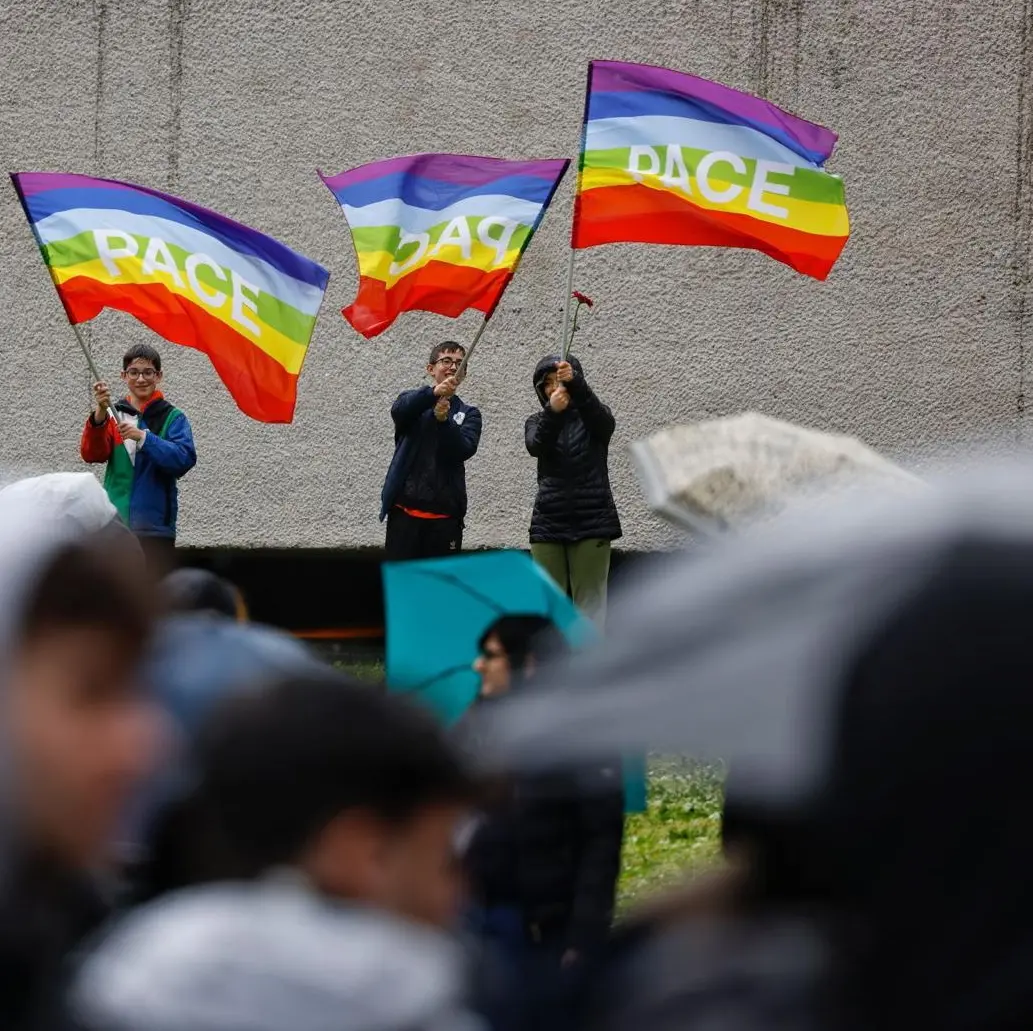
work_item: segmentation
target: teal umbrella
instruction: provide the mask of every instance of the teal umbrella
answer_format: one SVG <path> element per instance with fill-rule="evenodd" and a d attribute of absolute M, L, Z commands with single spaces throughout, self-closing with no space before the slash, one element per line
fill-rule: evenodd
<path fill-rule="evenodd" d="M 386 671 L 389 690 L 413 696 L 433 710 L 448 725 L 461 717 L 478 694 L 479 678 L 471 668 L 478 654 L 478 641 L 486 629 L 501 616 L 521 614 L 549 617 L 575 650 L 599 640 L 596 628 L 525 551 L 504 550 L 425 560 L 383 564 L 386 617 Z M 627 785 L 629 808 L 638 809 L 644 805 L 644 781 L 639 763 L 631 763 Z"/>

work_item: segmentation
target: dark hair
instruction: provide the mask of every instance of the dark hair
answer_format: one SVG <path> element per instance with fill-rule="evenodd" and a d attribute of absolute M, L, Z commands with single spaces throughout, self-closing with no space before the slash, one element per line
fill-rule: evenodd
<path fill-rule="evenodd" d="M 466 348 L 458 342 L 452 341 L 445 341 L 436 345 L 432 348 L 428 362 L 431 365 L 435 364 L 445 352 L 450 352 L 459 351 L 465 358 L 466 352 Z"/>
<path fill-rule="evenodd" d="M 483 650 L 488 638 L 493 635 L 497 637 L 509 660 L 512 670 L 519 674 L 532 658 L 540 663 L 561 658 L 569 654 L 569 647 L 553 621 L 545 616 L 516 614 L 500 617 L 483 632 L 478 643 L 479 650 Z"/>
<path fill-rule="evenodd" d="M 85 627 L 102 629 L 119 638 L 136 654 L 142 653 L 151 625 L 151 613 L 144 591 L 135 585 L 124 565 L 124 542 L 104 533 L 60 549 L 38 579 L 22 615 L 21 636 L 27 642 L 52 630 L 75 627 Z"/>
<path fill-rule="evenodd" d="M 191 568 L 178 569 L 165 577 L 162 583 L 162 592 L 167 606 L 174 612 L 209 612 L 235 619 L 241 618 L 243 605 L 239 590 L 230 582 L 206 570 Z"/>
<path fill-rule="evenodd" d="M 138 344 L 133 346 L 124 354 L 122 362 L 123 373 L 134 360 L 141 359 L 151 362 L 157 372 L 161 372 L 162 366 L 160 354 L 153 346 L 146 344 Z"/>
<path fill-rule="evenodd" d="M 221 876 L 254 877 L 273 866 L 292 864 L 320 831 L 341 812 L 363 809 L 388 822 L 403 824 L 422 809 L 438 804 L 470 802 L 475 796 L 475 779 L 433 715 L 400 697 L 386 694 L 330 671 L 280 679 L 257 693 L 231 698 L 216 709 L 200 737 L 195 754 L 201 798 L 223 844 L 211 854 L 231 858 L 235 869 L 206 871 L 206 880 Z"/>

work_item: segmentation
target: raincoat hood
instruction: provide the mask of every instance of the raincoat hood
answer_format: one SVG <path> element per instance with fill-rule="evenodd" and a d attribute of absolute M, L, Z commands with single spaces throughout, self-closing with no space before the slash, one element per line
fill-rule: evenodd
<path fill-rule="evenodd" d="M 563 360 L 558 353 L 546 356 L 539 360 L 534 370 L 533 385 L 541 405 L 544 407 L 549 403 L 543 388 L 545 379 L 549 373 L 555 370 L 556 364 Z M 578 359 L 571 355 L 567 359 L 577 377 L 583 377 L 583 369 Z"/>
<path fill-rule="evenodd" d="M 47 519 L 57 521 L 66 527 L 69 534 L 99 532 L 118 518 L 117 510 L 96 478 L 91 473 L 51 473 L 15 481 L 0 489 L 0 504 L 17 503 L 32 507 Z"/>
<path fill-rule="evenodd" d="M 73 1013 L 85 1028 L 110 1031 L 472 1031 L 480 1026 L 460 1005 L 464 967 L 459 947 L 441 934 L 379 913 L 330 902 L 288 877 L 249 884 L 213 886 L 181 892 L 129 913 L 84 963 L 72 992 Z"/>

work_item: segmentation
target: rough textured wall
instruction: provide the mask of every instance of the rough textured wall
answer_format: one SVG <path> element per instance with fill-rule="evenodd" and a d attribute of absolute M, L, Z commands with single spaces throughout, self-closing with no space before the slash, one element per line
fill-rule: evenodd
<path fill-rule="evenodd" d="M 183 486 L 182 541 L 195 545 L 363 546 L 381 543 L 377 498 L 391 449 L 390 402 L 397 390 L 418 383 L 429 345 L 446 337 L 471 338 L 478 319 L 409 315 L 373 343 L 359 338 L 338 314 L 355 287 L 354 258 L 341 211 L 314 174 L 410 151 L 449 150 L 511 157 L 573 155 L 579 136 L 586 62 L 597 56 L 669 65 L 759 93 L 839 131 L 842 143 L 829 168 L 845 176 L 855 235 L 828 284 L 815 283 L 756 253 L 622 246 L 580 253 L 575 283 L 598 301 L 577 343 L 593 383 L 619 416 L 612 471 L 629 547 L 662 547 L 671 537 L 643 508 L 626 453 L 629 440 L 667 422 L 753 410 L 861 436 L 890 455 L 927 454 L 960 441 L 1024 442 L 1025 383 L 1033 374 L 1033 302 L 1030 289 L 1033 186 L 1033 0 L 335 0 L 6 0 L 0 7 L 0 147 L 4 169 L 52 169 L 123 178 L 177 193 L 269 232 L 331 268 L 333 280 L 301 381 L 296 424 L 276 428 L 250 422 L 235 409 L 203 356 L 166 344 L 167 392 L 192 418 L 202 458 Z M 555 347 L 573 186 L 571 175 L 547 217 L 480 350 L 463 395 L 485 413 L 481 451 L 469 465 L 471 546 L 525 542 L 535 471 L 522 446 L 522 422 L 536 405 L 528 379 L 536 357 Z M 83 365 L 12 190 L 0 185 L 0 412 L 0 466 L 74 468 L 87 397 Z M 124 346 L 149 335 L 125 315 L 106 313 L 88 331 L 103 368 L 113 375 Z"/>

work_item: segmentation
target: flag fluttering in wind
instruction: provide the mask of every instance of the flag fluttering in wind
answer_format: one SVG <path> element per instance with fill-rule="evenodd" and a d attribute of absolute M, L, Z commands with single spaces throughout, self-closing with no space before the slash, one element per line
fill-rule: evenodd
<path fill-rule="evenodd" d="M 846 243 L 849 227 L 842 180 L 822 169 L 838 139 L 832 131 L 797 117 L 764 100 L 711 81 L 667 69 L 637 64 L 597 61 L 590 64 L 572 247 L 583 248 L 618 242 L 714 246 L 756 249 L 816 279 L 825 279 Z"/>
<path fill-rule="evenodd" d="M 386 330 L 404 310 L 423 310 L 454 318 L 470 307 L 491 316 L 569 164 L 569 160 L 512 161 L 494 158 L 447 154 L 427 154 L 394 158 L 361 166 L 334 176 L 320 176 L 342 206 L 352 232 L 360 276 L 357 299 L 342 312 L 353 327 L 369 339 Z"/>
<path fill-rule="evenodd" d="M 292 421 L 298 379 L 329 276 L 327 270 L 270 237 L 216 213 L 170 195 L 127 183 L 73 174 L 29 172 L 11 176 L 71 324 L 75 325 L 92 319 L 106 307 L 128 312 L 170 342 L 204 352 L 241 410 L 254 419 L 275 424 Z"/>

